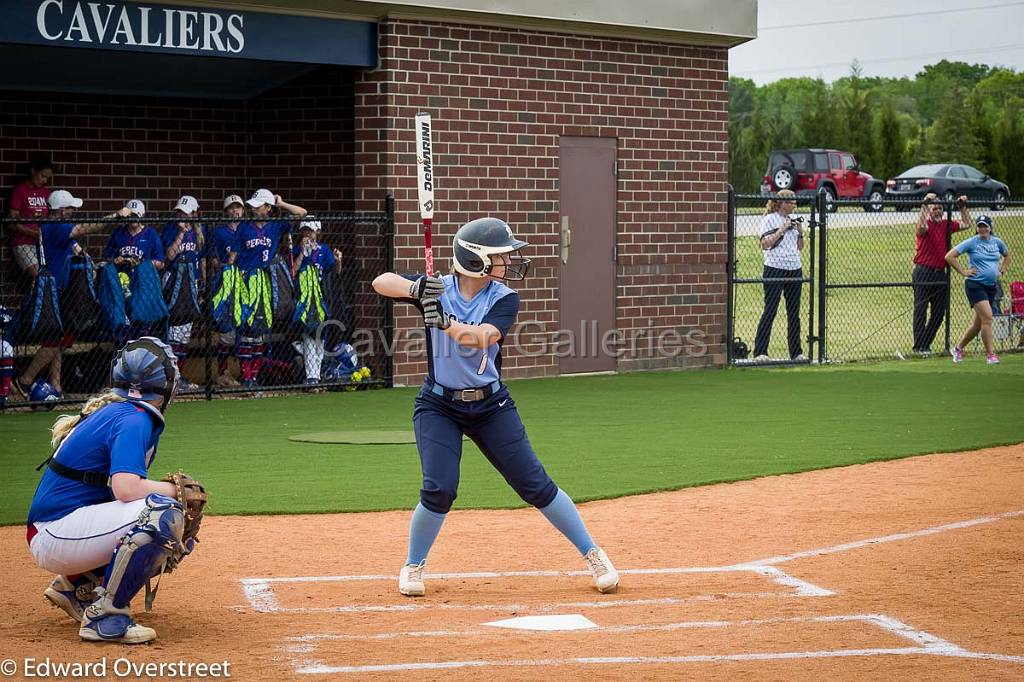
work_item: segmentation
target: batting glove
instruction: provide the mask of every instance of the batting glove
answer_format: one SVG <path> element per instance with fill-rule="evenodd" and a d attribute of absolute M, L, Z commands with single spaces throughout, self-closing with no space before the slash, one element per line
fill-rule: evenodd
<path fill-rule="evenodd" d="M 441 279 L 431 276 L 421 276 L 411 283 L 409 292 L 412 299 L 419 300 L 435 299 L 440 297 L 444 292 L 444 284 Z"/>
<path fill-rule="evenodd" d="M 440 301 L 436 299 L 431 299 L 423 302 L 423 315 L 426 326 L 444 330 L 449 328 L 451 324 L 451 316 L 445 312 Z"/>

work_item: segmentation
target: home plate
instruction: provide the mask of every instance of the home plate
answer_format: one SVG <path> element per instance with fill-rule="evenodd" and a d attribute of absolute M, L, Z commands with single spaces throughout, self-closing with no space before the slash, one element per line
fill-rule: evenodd
<path fill-rule="evenodd" d="M 484 625 L 504 628 L 541 631 L 565 631 L 597 628 L 597 625 L 582 615 L 576 614 L 566 615 L 526 616 L 485 623 Z"/>

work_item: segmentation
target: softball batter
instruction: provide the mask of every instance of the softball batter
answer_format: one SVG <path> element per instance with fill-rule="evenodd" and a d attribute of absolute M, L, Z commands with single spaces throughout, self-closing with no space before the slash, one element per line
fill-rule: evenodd
<path fill-rule="evenodd" d="M 519 253 L 528 243 L 515 238 L 509 225 L 497 218 L 481 218 L 463 225 L 454 236 L 454 273 L 443 277 L 421 276 L 404 277 L 391 272 L 377 276 L 372 285 L 380 295 L 413 303 L 422 312 L 427 330 L 428 376 L 415 402 L 413 421 L 423 476 L 420 500 L 412 515 L 407 559 L 399 575 L 399 592 L 410 597 L 425 595 L 424 568 L 427 556 L 457 495 L 463 434 L 468 435 L 524 501 L 538 508 L 545 517 L 576 546 L 591 571 L 596 587 L 601 593 L 615 591 L 620 577 L 603 550 L 594 543 L 571 498 L 552 481 L 534 452 L 507 387 L 501 383 L 501 347 L 506 334 L 516 320 L 520 296 L 503 282 L 524 280 L 531 262 Z"/>

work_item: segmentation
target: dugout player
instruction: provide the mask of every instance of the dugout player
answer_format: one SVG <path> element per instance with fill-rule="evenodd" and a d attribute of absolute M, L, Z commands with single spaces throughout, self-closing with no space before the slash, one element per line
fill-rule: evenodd
<path fill-rule="evenodd" d="M 229 194 L 223 202 L 224 221 L 215 226 L 209 250 L 209 256 L 214 259 L 214 271 L 220 273 L 222 267 L 235 264 L 239 250 L 237 229 L 245 215 L 245 206 L 243 198 L 236 194 Z M 216 382 L 221 387 L 237 387 L 241 384 L 231 376 L 228 367 L 228 357 L 234 351 L 236 342 L 236 330 L 232 328 L 228 330 L 219 330 L 217 354 L 218 374 Z M 218 290 L 220 274 L 218 280 L 213 287 L 213 291 Z"/>
<path fill-rule="evenodd" d="M 333 249 L 318 241 L 322 226 L 320 221 L 308 217 L 300 223 L 300 242 L 292 249 L 292 277 L 300 287 L 299 274 L 307 265 L 315 268 L 318 282 L 322 286 L 326 275 L 332 271 L 340 271 L 342 263 L 342 252 L 338 249 Z M 307 385 L 319 385 L 324 352 L 322 335 L 319 331 L 313 335 L 308 330 L 304 330 L 299 345 L 303 359 Z"/>
<path fill-rule="evenodd" d="M 184 222 L 179 220 L 166 223 L 161 231 L 161 241 L 167 269 L 165 276 L 165 287 L 168 279 L 173 280 L 175 269 L 180 265 L 190 269 L 199 291 L 203 291 L 203 282 L 205 278 L 206 262 L 205 244 L 202 224 L 193 222 Z M 187 358 L 193 323 L 188 322 L 181 324 L 171 324 L 168 328 L 168 339 L 179 363 Z M 174 208 L 174 215 L 181 219 L 197 217 L 199 209 L 198 201 L 192 195 L 181 195 Z M 184 393 L 197 388 L 182 377 L 179 390 Z"/>
<path fill-rule="evenodd" d="M 236 230 L 239 252 L 235 262 L 243 274 L 250 297 L 250 306 L 255 309 L 270 308 L 270 291 L 267 270 L 271 260 L 277 255 L 282 236 L 290 231 L 290 222 L 270 219 L 274 209 L 278 208 L 294 216 L 303 217 L 308 213 L 305 208 L 285 202 L 282 198 L 266 189 L 258 189 L 247 202 L 253 219 L 241 223 Z M 255 389 L 257 376 L 264 357 L 270 330 L 251 326 L 242 330 L 237 355 L 241 366 L 243 387 Z M 265 279 L 266 285 L 260 285 Z"/>
<path fill-rule="evenodd" d="M 166 560 L 176 563 L 193 548 L 182 545 L 184 517 L 172 483 L 147 479 L 164 425 L 164 412 L 175 395 L 179 378 L 174 352 L 164 342 L 150 336 L 128 342 L 116 355 L 111 368 L 111 391 L 90 398 L 79 415 L 63 415 L 53 424 L 51 445 L 55 448 L 35 492 L 28 515 L 27 538 L 33 558 L 42 569 L 58 574 L 43 595 L 81 624 L 79 636 L 86 641 L 108 641 L 132 644 L 155 640 L 155 630 L 133 622 L 128 605 L 149 579 L 162 571 Z"/>
<path fill-rule="evenodd" d="M 428 376 L 415 402 L 413 421 L 423 477 L 419 503 L 412 514 L 407 561 L 400 571 L 399 591 L 406 596 L 425 595 L 424 567 L 429 551 L 457 494 L 463 434 L 468 435 L 523 500 L 536 508 L 578 548 L 591 572 L 598 592 L 614 592 L 620 577 L 603 550 L 594 543 L 571 498 L 552 481 L 535 454 L 509 391 L 501 382 L 502 344 L 518 313 L 519 295 L 504 282 L 524 280 L 531 262 L 519 253 L 528 243 L 515 238 L 510 227 L 502 220 L 486 217 L 464 224 L 454 236 L 454 273 L 439 278 L 430 276 L 403 276 L 388 272 L 376 277 L 372 286 L 381 295 L 411 303 L 422 312 L 427 330 Z"/>

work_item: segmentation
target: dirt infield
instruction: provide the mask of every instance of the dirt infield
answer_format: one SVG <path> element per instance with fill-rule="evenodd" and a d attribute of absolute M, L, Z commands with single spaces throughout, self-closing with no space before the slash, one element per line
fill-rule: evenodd
<path fill-rule="evenodd" d="M 164 581 L 153 613 L 137 616 L 160 633 L 155 644 L 134 647 L 80 643 L 69 619 L 41 598 L 48 577 L 31 562 L 21 528 L 0 528 L 0 566 L 9 583 L 0 597 L 5 617 L 0 628 L 0 657 L 23 665 L 25 658 L 62 663 L 106 661 L 111 680 L 116 659 L 171 664 L 229 662 L 232 680 L 425 679 L 682 679 L 1021 679 L 1024 675 L 1024 445 L 965 453 L 935 455 L 587 504 L 582 515 L 623 573 L 619 592 L 600 596 L 591 586 L 574 551 L 535 511 L 458 511 L 449 518 L 431 558 L 427 597 L 413 600 L 398 595 L 394 579 L 403 557 L 409 512 L 320 516 L 210 518 L 197 553 Z M 522 616 L 575 615 L 576 630 L 546 631 L 499 628 L 486 624 Z"/>

